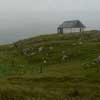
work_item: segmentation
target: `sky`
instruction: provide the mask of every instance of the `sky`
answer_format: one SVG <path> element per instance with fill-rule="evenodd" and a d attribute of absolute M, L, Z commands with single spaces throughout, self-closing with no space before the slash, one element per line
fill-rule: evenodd
<path fill-rule="evenodd" d="M 38 35 L 43 34 L 51 33 L 55 33 L 56 31 L 57 26 L 66 20 L 75 20 L 77 19 L 82 21 L 87 27 L 87 28 L 98 29 L 100 28 L 100 6 L 100 0 L 0 0 L 0 41 L 4 41 L 8 42 L 15 41 L 20 39 Z"/>

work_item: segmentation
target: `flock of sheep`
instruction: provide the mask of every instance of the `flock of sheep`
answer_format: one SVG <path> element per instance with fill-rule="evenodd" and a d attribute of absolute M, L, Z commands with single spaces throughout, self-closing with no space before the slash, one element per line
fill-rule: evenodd
<path fill-rule="evenodd" d="M 22 53 L 26 56 L 30 56 L 28 57 L 35 56 L 38 52 L 38 54 L 42 53 L 42 52 L 44 49 L 44 47 L 40 47 L 36 50 L 38 51 L 30 50 L 30 48 L 24 48 L 22 51 Z M 63 50 L 61 53 L 61 60 L 64 61 L 69 61 L 71 57 L 66 53 L 67 52 Z M 55 47 L 51 46 L 47 48 L 50 48 L 48 50 L 52 51 L 54 48 Z M 43 62 L 43 63 L 47 63 L 47 62 L 46 58 Z M 47 52 L 46 51 L 46 55 L 49 56 L 49 53 Z M 33 51 L 34 51 L 34 52 L 33 53 Z"/>
<path fill-rule="evenodd" d="M 37 51 L 34 51 L 34 48 L 26 48 L 22 49 L 22 52 L 24 55 L 29 57 L 34 56 L 38 53 L 39 54 L 43 52 L 45 48 L 41 46 L 37 48 Z M 71 55 L 68 55 L 66 51 L 67 50 L 62 50 L 61 53 L 61 59 L 62 61 L 66 61 L 66 62 L 71 60 Z M 94 62 L 84 64 L 85 66 L 89 66 L 96 65 L 98 63 L 100 63 L 100 56 L 97 57 L 97 58 L 92 61 Z M 55 48 L 53 46 L 49 46 L 48 49 L 48 50 L 46 53 L 47 56 L 49 57 L 50 54 L 48 52 L 49 51 L 53 51 Z M 72 45 L 74 46 L 79 45 L 83 45 L 83 42 L 80 41 L 79 43 L 73 43 Z M 41 61 L 45 64 L 49 62 L 48 61 L 47 59 L 43 59 L 43 61 Z"/>

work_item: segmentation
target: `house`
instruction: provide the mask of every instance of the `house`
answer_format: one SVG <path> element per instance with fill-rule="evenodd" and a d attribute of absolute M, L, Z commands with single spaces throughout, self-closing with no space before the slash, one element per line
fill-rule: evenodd
<path fill-rule="evenodd" d="M 57 32 L 60 33 L 64 33 L 65 28 L 67 32 L 66 33 L 79 32 L 81 32 L 85 30 L 83 29 L 87 27 L 83 24 L 83 23 L 78 20 L 73 20 L 69 21 L 65 21 L 60 25 L 59 26 L 57 29 Z"/>

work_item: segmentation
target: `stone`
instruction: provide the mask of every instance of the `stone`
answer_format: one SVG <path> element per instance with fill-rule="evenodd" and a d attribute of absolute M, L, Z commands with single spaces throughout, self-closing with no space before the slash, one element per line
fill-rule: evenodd
<path fill-rule="evenodd" d="M 100 63 L 100 56 L 98 56 L 95 60 L 95 62 Z"/>
<path fill-rule="evenodd" d="M 23 67 L 25 66 L 21 64 L 18 66 Z"/>
<path fill-rule="evenodd" d="M 53 50 L 53 47 L 49 47 L 50 50 Z"/>
<path fill-rule="evenodd" d="M 46 53 L 46 57 L 47 56 L 50 54 Z"/>
<path fill-rule="evenodd" d="M 75 46 L 78 44 L 74 43 L 71 45 Z"/>
<path fill-rule="evenodd" d="M 30 55 L 33 56 L 31 55 L 35 55 L 35 52 L 32 52 Z"/>
<path fill-rule="evenodd" d="M 62 54 L 65 54 L 67 52 L 63 51 L 62 50 Z"/>
<path fill-rule="evenodd" d="M 80 45 L 82 45 L 84 43 L 80 41 L 79 44 Z"/>

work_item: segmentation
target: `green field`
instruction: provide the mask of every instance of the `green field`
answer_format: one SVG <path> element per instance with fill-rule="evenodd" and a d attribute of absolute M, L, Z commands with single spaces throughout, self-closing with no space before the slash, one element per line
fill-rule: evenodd
<path fill-rule="evenodd" d="M 0 48 L 0 100 L 62 100 L 73 97 L 86 98 L 99 98 L 100 96 L 100 72 L 99 68 L 100 64 L 99 62 L 94 62 L 96 61 L 94 60 L 100 56 L 100 31 L 94 31 L 96 30 L 92 31 L 89 31 L 81 33 L 59 34 L 42 35 L 40 36 L 34 37 L 29 39 L 21 40 L 15 43 L 7 45 L 1 45 Z"/>

